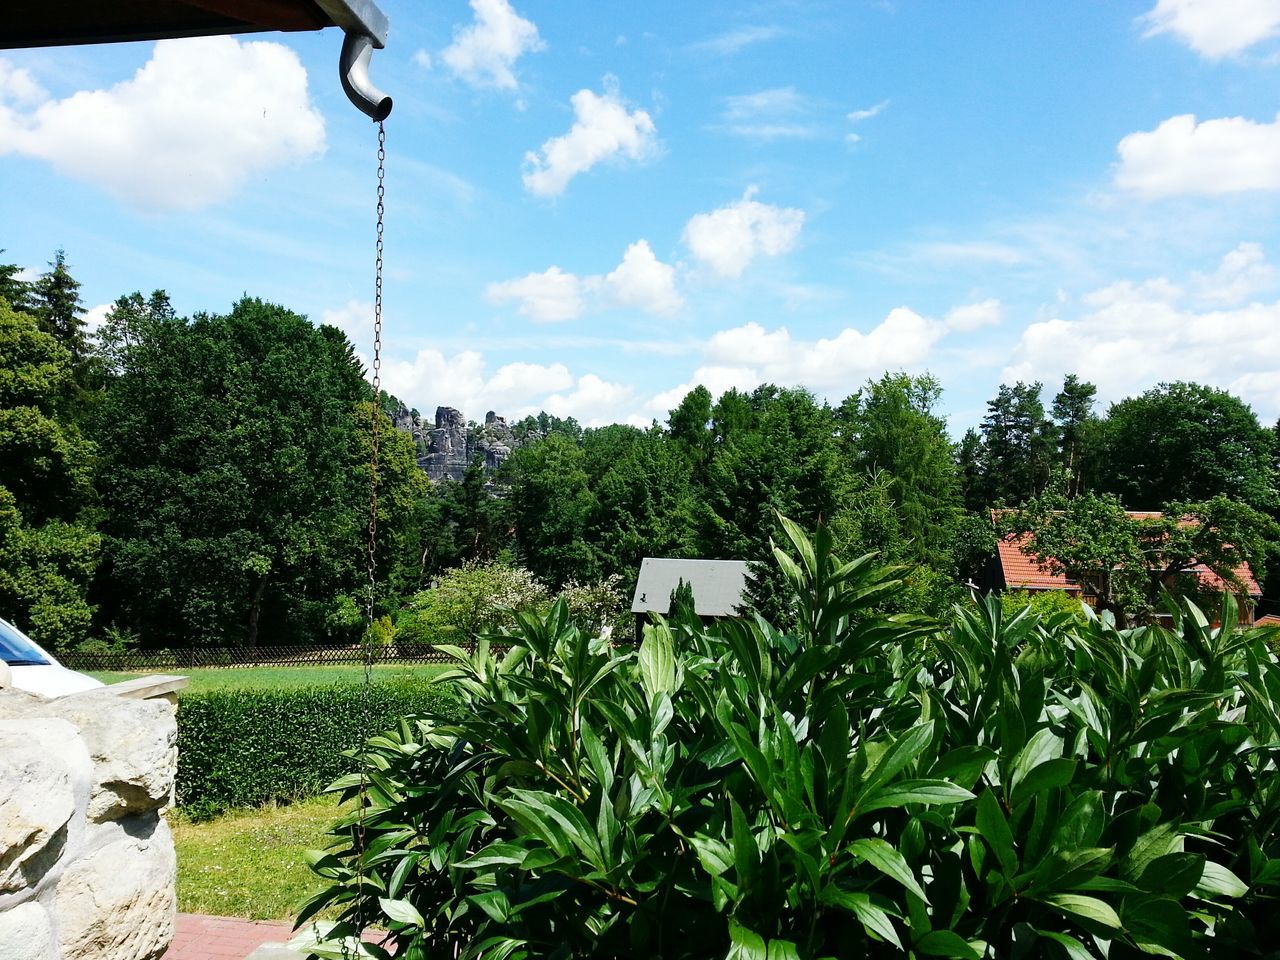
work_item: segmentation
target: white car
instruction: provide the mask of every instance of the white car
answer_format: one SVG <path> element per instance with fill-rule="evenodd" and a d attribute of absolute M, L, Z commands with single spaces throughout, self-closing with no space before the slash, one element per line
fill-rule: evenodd
<path fill-rule="evenodd" d="M 0 657 L 8 667 L 11 685 L 16 688 L 51 698 L 102 687 L 102 682 L 66 668 L 13 625 L 0 617 Z"/>

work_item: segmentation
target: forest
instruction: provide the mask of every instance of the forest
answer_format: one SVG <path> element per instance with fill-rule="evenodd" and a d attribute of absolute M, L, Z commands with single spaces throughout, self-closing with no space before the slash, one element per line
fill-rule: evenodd
<path fill-rule="evenodd" d="M 45 272 L 29 281 L 17 265 L 0 265 L 0 613 L 54 651 L 357 642 L 366 628 L 370 445 L 380 417 L 376 632 L 385 641 L 460 577 L 479 578 L 524 597 L 627 598 L 643 556 L 768 559 L 781 514 L 808 529 L 823 520 L 844 557 L 870 553 L 905 570 L 897 607 L 943 617 L 980 587 L 999 532 L 1026 533 L 1031 551 L 1068 569 L 1097 572 L 1098 602 L 1124 620 L 1148 617 L 1175 574 L 1201 562 L 1230 579 L 1247 561 L 1264 588 L 1259 612 L 1279 610 L 1280 424 L 1263 425 L 1249 406 L 1225 390 L 1190 382 L 1163 383 L 1102 408 L 1085 370 L 1059 384 L 1001 384 L 982 419 L 955 440 L 940 410 L 944 386 L 932 375 L 887 371 L 833 405 L 800 388 L 766 385 L 716 396 L 698 386 L 660 424 L 590 428 L 543 413 L 513 424 L 518 444 L 498 472 L 474 462 L 461 481 L 430 482 L 420 467 L 411 437 L 391 424 L 400 399 L 374 395 L 347 336 L 280 306 L 246 296 L 224 313 L 178 317 L 164 292 L 122 295 L 92 335 L 66 255 L 59 250 Z M 777 570 L 760 562 L 751 601 L 766 616 L 786 619 Z M 1163 518 L 1133 519 L 1124 510 L 1162 511 Z"/>

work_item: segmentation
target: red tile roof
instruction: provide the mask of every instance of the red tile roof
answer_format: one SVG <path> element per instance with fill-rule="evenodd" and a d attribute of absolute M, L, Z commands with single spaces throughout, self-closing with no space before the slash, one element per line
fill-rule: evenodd
<path fill-rule="evenodd" d="M 1259 627 L 1280 627 L 1280 615 L 1270 614 L 1259 618 L 1255 621 L 1254 626 Z"/>
<path fill-rule="evenodd" d="M 1022 549 L 1029 539 L 1029 535 L 1007 535 L 998 540 L 997 556 L 1007 589 L 1081 591 L 1081 585 L 1064 574 L 1055 575 L 1037 563 L 1034 555 L 1027 555 Z M 1226 583 L 1205 565 L 1200 564 L 1187 571 L 1197 573 L 1205 589 L 1219 591 L 1225 590 Z M 1249 596 L 1260 596 L 1262 592 L 1248 565 L 1243 562 L 1234 572 L 1242 580 Z M 1128 516 L 1137 519 L 1152 519 L 1161 516 L 1158 512 L 1127 511 Z M 997 519 L 1001 511 L 992 510 L 993 521 Z"/>

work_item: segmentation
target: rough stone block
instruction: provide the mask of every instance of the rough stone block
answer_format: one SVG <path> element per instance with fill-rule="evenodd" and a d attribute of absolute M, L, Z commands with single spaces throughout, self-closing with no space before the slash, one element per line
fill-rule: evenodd
<path fill-rule="evenodd" d="M 7 960 L 50 960 L 54 957 L 51 925 L 46 911 L 36 902 L 22 904 L 4 911 L 0 911 L 0 955 Z"/>
<path fill-rule="evenodd" d="M 63 741 L 72 749 L 76 743 L 83 752 L 83 746 L 73 726 L 61 720 L 4 720 L 0 732 L 0 892 L 10 892 L 35 885 L 60 857 L 67 838 L 67 826 L 76 810 L 75 767 L 63 751 L 48 748 Z"/>
<path fill-rule="evenodd" d="M 95 780 L 87 811 L 89 819 L 94 822 L 112 820 L 162 808 L 170 802 L 177 761 L 177 732 L 173 706 L 162 700 L 131 700 L 114 698 L 101 691 L 51 701 L 43 708 L 44 712 L 67 719 L 79 727 L 94 764 Z"/>
<path fill-rule="evenodd" d="M 163 954 L 172 939 L 176 917 L 176 865 L 172 837 L 164 820 L 147 816 L 123 823 L 120 837 L 69 866 L 57 885 L 55 903 L 59 921 L 59 941 L 63 960 L 155 960 Z"/>

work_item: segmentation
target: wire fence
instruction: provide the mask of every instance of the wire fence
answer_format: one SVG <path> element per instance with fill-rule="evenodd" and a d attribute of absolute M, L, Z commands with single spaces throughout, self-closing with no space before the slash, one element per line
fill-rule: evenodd
<path fill-rule="evenodd" d="M 102 653 L 75 651 L 59 654 L 58 659 L 66 668 L 81 671 L 144 672 L 163 670 L 318 665 L 361 665 L 364 661 L 364 652 L 359 645 L 236 647 L 210 647 Z M 414 643 L 393 644 L 372 649 L 372 658 L 376 664 L 446 663 L 453 659 L 428 644 Z"/>

